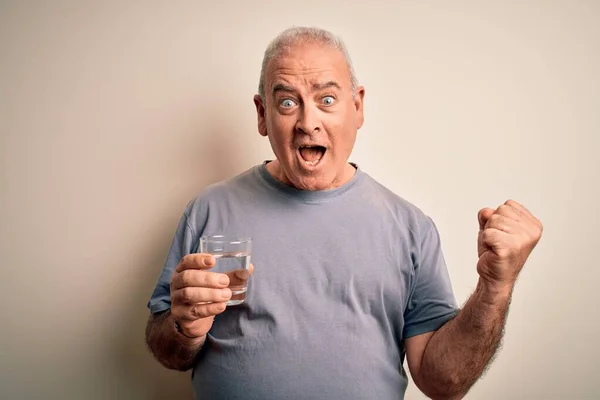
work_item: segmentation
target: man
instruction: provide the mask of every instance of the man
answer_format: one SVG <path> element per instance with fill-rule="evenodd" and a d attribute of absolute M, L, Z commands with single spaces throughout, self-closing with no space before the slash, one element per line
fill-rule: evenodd
<path fill-rule="evenodd" d="M 518 202 L 509 201 L 497 208 L 479 210 L 478 287 L 461 310 L 457 308 L 434 223 L 416 207 L 387 190 L 348 160 L 363 120 L 364 87 L 358 85 L 347 51 L 341 41 L 325 30 L 295 27 L 281 33 L 267 48 L 262 67 L 258 95 L 254 97 L 258 118 L 258 132 L 269 139 L 276 158 L 227 181 L 210 186 L 189 204 L 181 220 L 162 273 L 148 305 L 151 311 L 146 333 L 148 345 L 157 359 L 168 368 L 182 370 L 193 368 L 193 385 L 197 399 L 402 399 L 408 382 L 403 366 L 405 357 L 416 385 L 432 399 L 461 399 L 483 372 L 500 343 L 513 287 L 520 271 L 541 236 L 542 224 Z M 227 275 L 211 272 L 216 260 L 208 254 L 195 254 L 200 236 L 215 234 L 245 235 L 253 237 L 253 272 L 245 304 L 226 308 L 225 303 L 231 296 Z"/>

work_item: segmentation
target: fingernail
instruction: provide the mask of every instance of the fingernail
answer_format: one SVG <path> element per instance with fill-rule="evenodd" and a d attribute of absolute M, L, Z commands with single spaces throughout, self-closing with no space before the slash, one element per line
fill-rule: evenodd
<path fill-rule="evenodd" d="M 229 279 L 227 275 L 223 274 L 218 279 L 219 284 L 223 285 L 227 285 L 229 283 Z"/>
<path fill-rule="evenodd" d="M 221 290 L 221 294 L 222 298 L 227 299 L 231 297 L 232 293 L 230 289 L 228 288 L 226 288 Z"/>

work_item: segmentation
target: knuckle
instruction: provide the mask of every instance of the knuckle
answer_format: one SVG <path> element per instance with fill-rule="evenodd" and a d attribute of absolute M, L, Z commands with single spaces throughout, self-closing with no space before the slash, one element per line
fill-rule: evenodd
<path fill-rule="evenodd" d="M 497 224 L 502 221 L 503 217 L 501 215 L 497 214 L 493 214 L 490 218 L 489 220 L 491 224 Z"/>
<path fill-rule="evenodd" d="M 507 213 L 514 212 L 515 209 L 511 206 L 506 204 L 502 204 L 498 209 L 499 211 L 503 213 Z"/>
<path fill-rule="evenodd" d="M 504 248 L 503 249 L 499 249 L 498 248 L 497 253 L 500 258 L 507 258 L 510 256 L 510 252 L 509 249 Z"/>
<path fill-rule="evenodd" d="M 221 313 L 226 310 L 226 304 L 224 303 L 213 303 L 211 312 L 212 311 L 214 315 Z"/>
<path fill-rule="evenodd" d="M 194 319 L 202 318 L 203 317 L 202 308 L 200 305 L 195 305 L 190 308 L 190 316 Z"/>
<path fill-rule="evenodd" d="M 214 275 L 209 273 L 203 272 L 200 281 L 202 287 L 209 287 L 213 285 L 215 280 Z"/>
<path fill-rule="evenodd" d="M 188 255 L 189 264 L 196 266 L 196 267 L 202 265 L 201 258 L 197 255 L 199 254 L 192 254 Z"/>
<path fill-rule="evenodd" d="M 204 296 L 204 297 L 206 300 L 207 301 L 216 301 L 220 300 L 220 296 L 218 294 L 218 290 L 212 289 L 208 289 L 208 288 L 203 290 Z"/>
<path fill-rule="evenodd" d="M 171 293 L 176 288 L 179 280 L 179 277 L 180 273 L 176 272 L 174 273 L 173 273 L 171 277 L 170 283 Z"/>
<path fill-rule="evenodd" d="M 204 273 L 200 281 L 202 287 L 210 287 L 214 285 L 215 281 L 213 274 L 208 273 Z"/>
<path fill-rule="evenodd" d="M 218 303 L 211 303 L 207 305 L 206 304 L 205 313 L 206 313 L 204 317 L 214 316 L 215 315 L 219 314 L 225 310 L 225 303 L 220 302 Z"/>
<path fill-rule="evenodd" d="M 172 310 L 179 304 L 181 303 L 181 295 L 180 290 L 173 290 L 172 288 L 171 292 Z"/>
<path fill-rule="evenodd" d="M 186 264 L 190 262 L 192 258 L 193 255 L 191 254 L 187 254 L 189 255 L 186 255 L 180 260 L 180 264 Z"/>
<path fill-rule="evenodd" d="M 185 312 L 183 308 L 175 305 L 171 307 L 171 315 L 176 318 L 180 318 L 184 316 L 185 314 Z"/>
<path fill-rule="evenodd" d="M 494 232 L 490 229 L 485 229 L 482 233 L 482 238 L 484 241 L 488 241 L 493 239 L 494 235 Z"/>
<path fill-rule="evenodd" d="M 186 270 L 180 273 L 179 282 L 180 283 L 182 287 L 187 287 L 192 285 L 193 281 L 193 275 L 194 271 L 192 270 Z"/>
<path fill-rule="evenodd" d="M 210 310 L 210 308 L 211 304 L 205 304 L 207 305 L 202 304 L 204 305 L 195 305 L 192 309 L 192 313 L 195 319 L 205 318 L 211 315 Z"/>
<path fill-rule="evenodd" d="M 184 257 L 185 261 L 185 263 L 191 267 L 196 269 L 201 266 L 203 265 L 201 255 L 193 253 L 189 254 Z"/>
<path fill-rule="evenodd" d="M 515 204 L 511 204 L 507 206 L 506 205 L 507 211 L 513 214 L 515 214 L 520 217 L 523 217 L 524 215 L 523 211 L 516 205 Z"/>
<path fill-rule="evenodd" d="M 179 291 L 180 293 L 180 297 L 182 301 L 187 302 L 191 300 L 192 295 L 192 291 L 190 287 L 184 287 Z"/>

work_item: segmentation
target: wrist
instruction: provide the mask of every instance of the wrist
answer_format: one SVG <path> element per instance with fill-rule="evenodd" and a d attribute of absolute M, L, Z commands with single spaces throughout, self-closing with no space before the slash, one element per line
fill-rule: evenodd
<path fill-rule="evenodd" d="M 178 320 L 171 316 L 172 320 L 172 326 L 181 342 L 182 342 L 188 346 L 192 346 L 201 345 L 204 341 L 207 335 L 199 336 L 191 336 L 185 333 Z"/>
<path fill-rule="evenodd" d="M 492 305 L 499 304 L 503 304 L 509 301 L 512 295 L 514 284 L 509 284 L 495 283 L 489 282 L 480 278 L 478 282 L 476 291 L 478 292 L 482 301 L 488 304 Z"/>

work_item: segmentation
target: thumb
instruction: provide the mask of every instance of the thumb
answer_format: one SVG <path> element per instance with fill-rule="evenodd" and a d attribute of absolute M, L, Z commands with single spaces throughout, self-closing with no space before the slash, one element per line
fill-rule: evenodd
<path fill-rule="evenodd" d="M 235 276 L 240 279 L 245 280 L 249 278 L 252 274 L 254 270 L 254 265 L 252 264 L 250 264 L 248 270 L 244 269 L 236 270 L 235 272 Z"/>
<path fill-rule="evenodd" d="M 486 224 L 490 217 L 494 214 L 495 210 L 490 208 L 483 208 L 478 212 L 478 216 L 479 226 L 480 231 L 484 229 Z"/>

